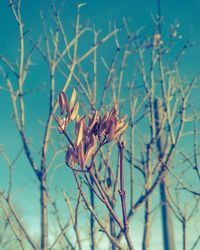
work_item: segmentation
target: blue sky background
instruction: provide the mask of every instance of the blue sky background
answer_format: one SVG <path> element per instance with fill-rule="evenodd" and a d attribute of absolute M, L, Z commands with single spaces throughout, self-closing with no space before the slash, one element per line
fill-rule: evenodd
<path fill-rule="evenodd" d="M 108 22 L 115 20 L 117 25 L 121 25 L 122 21 L 122 17 L 126 17 L 129 22 L 130 30 L 135 30 L 144 25 L 147 32 L 152 32 L 152 25 L 150 13 L 156 14 L 156 0 L 111 0 L 107 1 L 103 0 L 88 0 L 85 7 L 81 9 L 81 22 L 89 21 L 97 29 L 102 29 L 102 35 L 108 32 Z M 168 26 L 176 20 L 180 23 L 180 27 L 178 31 L 184 42 L 188 39 L 194 42 L 194 47 L 188 50 L 184 56 L 184 64 L 181 65 L 184 74 L 190 77 L 200 70 L 200 62 L 199 58 L 200 52 L 200 20 L 199 16 L 200 10 L 200 0 L 187 1 L 175 0 L 161 0 L 161 11 L 164 18 L 164 25 Z M 39 232 L 34 225 L 38 226 L 39 220 L 39 213 L 37 184 L 34 180 L 32 172 L 26 164 L 28 162 L 22 153 L 14 169 L 13 188 L 13 197 L 19 210 L 24 216 L 24 223 L 31 224 L 30 231 L 35 232 Z M 6 95 L 0 88 L 0 143 L 12 160 L 19 151 L 21 146 L 20 139 L 15 127 L 15 125 L 11 118 L 12 111 L 9 99 L 9 95 Z M 43 132 L 41 126 L 41 122 L 46 120 L 48 105 L 47 103 L 48 97 L 44 87 L 41 94 L 35 93 L 27 98 L 27 132 L 32 137 L 34 149 L 37 153 L 39 149 L 39 139 Z M 0 53 L 6 56 L 14 63 L 18 54 L 18 33 L 16 23 L 9 8 L 6 0 L 2 0 L 0 4 Z M 31 36 L 35 41 L 42 32 L 41 23 L 39 16 L 41 10 L 50 25 L 51 23 L 49 8 L 50 1 L 45 0 L 41 1 L 22 0 L 22 16 L 26 29 L 31 28 Z M 33 86 L 38 86 L 44 82 L 48 82 L 48 74 L 47 69 L 40 56 L 36 53 L 33 57 L 37 64 L 36 66 L 33 65 L 32 71 L 28 77 L 28 81 L 25 88 L 29 89 Z M 65 8 L 61 15 L 65 26 L 70 28 L 75 16 L 76 1 L 68 0 L 65 5 Z M 73 190 L 73 185 L 71 187 L 72 177 L 69 171 L 65 169 L 55 173 L 54 179 L 56 183 L 62 183 L 63 186 Z M 4 161 L 0 157 L 0 187 L 4 188 L 7 186 L 8 172 Z M 161 236 L 157 237 L 155 228 L 154 227 L 155 234 L 152 234 L 153 241 L 160 245 Z M 199 100 L 199 90 L 194 96 L 195 100 Z M 159 226 L 159 211 L 155 218 Z M 0 86 L 4 84 L 1 77 L 0 79 Z M 66 184 L 66 174 L 68 177 L 68 184 Z M 157 245 L 154 249 L 159 250 Z M 138 215 L 137 223 L 140 219 Z M 140 240 L 140 235 L 136 238 Z M 61 206 L 64 204 L 60 201 Z M 86 45 L 82 44 L 83 48 Z"/>

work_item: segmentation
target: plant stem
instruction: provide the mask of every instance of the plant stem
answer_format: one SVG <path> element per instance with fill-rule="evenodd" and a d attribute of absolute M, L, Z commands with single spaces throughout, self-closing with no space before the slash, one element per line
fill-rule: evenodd
<path fill-rule="evenodd" d="M 41 212 L 41 250 L 47 250 L 48 248 L 48 228 L 47 211 L 47 198 L 46 181 L 46 173 L 41 173 L 40 186 L 40 194 Z"/>
<path fill-rule="evenodd" d="M 130 250 L 134 250 L 132 242 L 130 238 L 129 231 L 128 222 L 126 212 L 126 192 L 124 188 L 124 164 L 123 157 L 125 144 L 124 141 L 122 141 L 118 143 L 119 152 L 120 156 L 119 158 L 120 162 L 120 187 L 119 194 L 121 198 L 122 211 L 123 221 L 123 230 L 126 241 L 128 246 Z"/>

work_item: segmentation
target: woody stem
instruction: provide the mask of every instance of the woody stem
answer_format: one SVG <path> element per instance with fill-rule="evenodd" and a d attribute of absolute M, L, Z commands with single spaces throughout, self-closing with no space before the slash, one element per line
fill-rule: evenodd
<path fill-rule="evenodd" d="M 134 250 L 132 242 L 130 238 L 129 231 L 128 222 L 126 212 L 126 192 L 124 186 L 124 164 L 123 157 L 125 144 L 124 141 L 120 141 L 122 142 L 118 142 L 119 153 L 120 173 L 120 187 L 119 194 L 121 198 L 122 211 L 123 221 L 123 229 L 125 238 L 128 246 L 130 250 Z"/>

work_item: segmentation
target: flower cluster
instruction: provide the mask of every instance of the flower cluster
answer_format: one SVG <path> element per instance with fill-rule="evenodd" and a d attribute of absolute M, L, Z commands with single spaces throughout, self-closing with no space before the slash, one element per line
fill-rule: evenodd
<path fill-rule="evenodd" d="M 71 140 L 71 142 L 66 153 L 66 164 L 72 168 L 78 163 L 82 171 L 87 164 L 88 164 L 89 160 L 93 158 L 96 154 L 99 148 L 109 142 L 119 138 L 120 135 L 124 132 L 128 125 L 125 121 L 127 116 L 125 116 L 120 119 L 118 118 L 116 106 L 113 107 L 110 112 L 106 112 L 102 117 L 99 112 L 100 111 L 95 111 L 87 116 L 80 117 L 77 115 L 78 111 L 78 102 L 75 106 L 76 93 L 74 89 L 69 105 L 65 95 L 62 91 L 59 96 L 60 112 L 62 116 L 66 110 L 66 114 L 63 119 L 62 117 L 57 118 L 58 130 L 61 134 L 65 129 L 68 123 L 76 118 L 75 125 L 75 141 L 73 144 Z"/>
<path fill-rule="evenodd" d="M 69 123 L 69 122 L 75 119 L 78 113 L 79 108 L 79 104 L 78 101 L 75 105 L 76 95 L 76 90 L 74 89 L 72 93 L 72 94 L 69 104 L 64 92 L 60 92 L 59 96 L 60 114 L 61 116 L 57 116 L 58 130 L 61 134 L 65 129 L 66 127 Z M 62 116 L 65 113 L 65 115 L 63 118 Z"/>

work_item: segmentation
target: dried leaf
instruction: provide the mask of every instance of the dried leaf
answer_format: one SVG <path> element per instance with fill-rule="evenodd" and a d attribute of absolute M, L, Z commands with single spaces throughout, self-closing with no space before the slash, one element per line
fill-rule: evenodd
<path fill-rule="evenodd" d="M 106 127 L 106 122 L 101 121 L 100 125 L 99 123 L 98 136 L 101 137 L 105 134 L 106 130 L 105 131 Z"/>
<path fill-rule="evenodd" d="M 85 144 L 89 144 L 91 140 L 89 136 L 87 134 L 84 138 L 84 141 L 87 143 Z"/>
<path fill-rule="evenodd" d="M 98 130 L 99 124 L 96 122 L 92 128 L 90 132 L 90 134 L 98 135 L 96 134 L 98 134 Z"/>
<path fill-rule="evenodd" d="M 77 148 L 78 147 L 83 138 L 83 134 L 84 130 L 83 132 L 84 127 L 83 126 L 84 121 L 82 118 L 79 123 L 77 136 L 76 143 Z"/>
<path fill-rule="evenodd" d="M 69 162 L 70 164 L 71 154 L 70 148 L 69 148 L 66 153 L 65 159 L 66 165 L 70 165 Z"/>
<path fill-rule="evenodd" d="M 74 120 L 76 117 L 78 113 L 79 107 L 79 103 L 77 102 L 75 106 L 72 111 L 72 112 L 70 116 L 70 120 Z"/>
<path fill-rule="evenodd" d="M 78 160 L 76 154 L 76 153 L 73 148 L 69 147 L 70 153 L 72 157 L 72 158 L 76 163 Z"/>
<path fill-rule="evenodd" d="M 80 142 L 80 143 L 77 149 L 78 157 L 78 162 L 82 169 L 84 168 L 84 146 L 83 142 Z"/>
<path fill-rule="evenodd" d="M 84 137 L 87 133 L 88 129 L 85 123 L 85 117 L 87 116 L 85 116 L 80 119 L 82 119 L 83 127 L 83 135 Z"/>
<path fill-rule="evenodd" d="M 64 112 L 66 107 L 67 107 L 67 99 L 64 92 L 62 90 L 59 95 L 59 98 L 60 112 L 62 116 Z"/>
<path fill-rule="evenodd" d="M 80 120 L 80 118 L 79 114 L 77 114 L 76 118 L 76 122 L 77 124 Z"/>
<path fill-rule="evenodd" d="M 112 118 L 110 117 L 116 116 L 117 112 L 117 105 L 114 105 L 110 112 L 107 120 L 110 120 Z"/>
<path fill-rule="evenodd" d="M 110 127 L 110 131 L 108 132 L 107 141 L 109 141 L 113 140 L 116 130 L 116 124 L 114 123 L 112 123 Z"/>
<path fill-rule="evenodd" d="M 65 127 L 69 124 L 70 120 L 68 117 L 63 119 L 65 119 Z"/>
<path fill-rule="evenodd" d="M 73 157 L 70 162 L 70 167 L 73 168 L 75 166 L 76 162 Z"/>
<path fill-rule="evenodd" d="M 117 130 L 119 130 L 124 124 L 127 117 L 127 115 L 124 115 L 122 118 L 117 121 L 116 131 Z"/>
<path fill-rule="evenodd" d="M 62 119 L 61 117 L 57 117 L 58 129 L 59 133 L 61 133 L 65 130 L 66 124 L 66 119 L 64 118 Z"/>
<path fill-rule="evenodd" d="M 97 111 L 95 111 L 93 115 L 90 124 L 89 122 L 88 130 L 91 131 L 96 123 L 97 123 L 99 115 L 99 112 Z"/>
<path fill-rule="evenodd" d="M 76 91 L 77 90 L 73 89 L 72 95 L 69 103 L 68 112 L 71 112 L 72 108 L 73 109 L 76 98 Z"/>
<path fill-rule="evenodd" d="M 110 113 L 106 112 L 103 117 L 101 121 L 100 119 L 98 130 L 98 135 L 100 139 L 103 135 L 104 135 L 106 131 L 105 132 L 106 126 L 106 124 L 109 114 Z"/>
<path fill-rule="evenodd" d="M 117 130 L 114 136 L 114 138 L 116 138 L 125 131 L 128 126 L 128 123 L 125 123 L 121 128 Z"/>
<path fill-rule="evenodd" d="M 68 165 L 72 168 L 73 168 L 77 161 L 77 159 L 76 155 L 74 151 L 70 146 L 68 150 L 66 153 L 65 161 L 67 165 Z"/>
<path fill-rule="evenodd" d="M 103 117 L 101 123 L 105 123 L 107 121 L 109 114 L 110 113 L 106 112 Z"/>
<path fill-rule="evenodd" d="M 111 120 L 108 120 L 106 124 L 106 133 L 110 133 L 109 132 L 113 123 Z"/>
<path fill-rule="evenodd" d="M 84 165 L 88 165 L 87 164 L 90 158 L 94 152 L 95 146 L 93 145 L 89 147 L 85 155 L 84 164 Z"/>
<path fill-rule="evenodd" d="M 90 142 L 91 146 L 97 147 L 96 146 L 96 136 L 95 138 L 94 134 L 92 134 Z"/>
<path fill-rule="evenodd" d="M 90 114 L 88 114 L 88 118 L 89 124 L 91 123 L 92 119 L 92 115 Z"/>
<path fill-rule="evenodd" d="M 115 124 L 115 128 L 117 124 L 117 119 L 116 114 L 114 114 L 107 120 L 106 125 L 106 133 L 109 133 L 111 129 L 112 124 Z"/>

